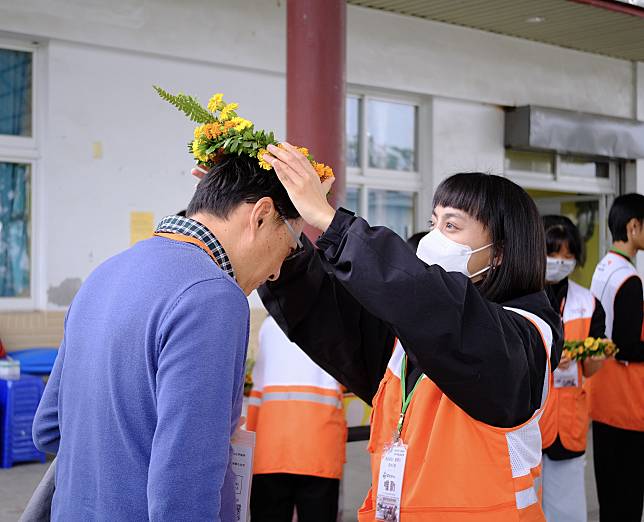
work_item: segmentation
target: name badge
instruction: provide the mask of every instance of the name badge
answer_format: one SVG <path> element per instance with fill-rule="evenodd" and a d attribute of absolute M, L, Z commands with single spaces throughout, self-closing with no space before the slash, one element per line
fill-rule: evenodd
<path fill-rule="evenodd" d="M 405 465 L 407 454 L 407 446 L 399 439 L 393 443 L 388 445 L 384 448 L 381 460 L 376 501 L 376 520 L 383 521 L 400 521 L 400 509 Z"/>
<path fill-rule="evenodd" d="M 578 363 L 572 362 L 568 368 L 564 369 L 557 368 L 554 372 L 553 376 L 554 378 L 554 388 L 571 387 L 577 387 L 579 384 Z"/>
<path fill-rule="evenodd" d="M 237 429 L 232 438 L 231 443 L 232 448 L 231 467 L 235 477 L 236 517 L 236 522 L 248 522 L 250 519 L 250 514 L 249 505 L 252 476 L 253 456 L 255 444 L 255 432 Z"/>

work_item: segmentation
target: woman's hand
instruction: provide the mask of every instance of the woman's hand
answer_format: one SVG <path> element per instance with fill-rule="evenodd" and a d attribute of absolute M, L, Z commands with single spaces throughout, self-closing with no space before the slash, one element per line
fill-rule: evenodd
<path fill-rule="evenodd" d="M 607 357 L 603 356 L 593 356 L 588 358 L 583 361 L 583 374 L 586 378 L 590 377 L 594 374 L 601 369 Z"/>
<path fill-rule="evenodd" d="M 287 143 L 283 143 L 284 148 L 280 148 L 270 144 L 267 149 L 270 154 L 264 154 L 264 159 L 272 165 L 279 179 L 285 188 L 296 209 L 307 223 L 325 232 L 334 217 L 335 211 L 327 201 L 327 195 L 335 179 L 330 178 L 321 183 L 315 170 L 307 158 L 294 147 Z"/>
<path fill-rule="evenodd" d="M 558 366 L 559 369 L 564 370 L 568 368 L 571 365 L 572 359 L 564 352 L 561 356 Z"/>

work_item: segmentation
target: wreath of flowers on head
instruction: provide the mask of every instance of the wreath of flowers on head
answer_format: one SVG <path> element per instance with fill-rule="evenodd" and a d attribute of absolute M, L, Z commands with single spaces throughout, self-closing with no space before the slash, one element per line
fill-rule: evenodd
<path fill-rule="evenodd" d="M 213 167 L 227 154 L 247 155 L 258 160 L 259 166 L 267 171 L 273 168 L 264 158 L 268 145 L 272 144 L 283 148 L 283 145 L 276 140 L 273 133 L 254 129 L 254 123 L 237 115 L 238 103 L 225 103 L 222 92 L 215 94 L 210 98 L 207 107 L 203 107 L 196 98 L 182 93 L 174 95 L 155 85 L 154 88 L 161 98 L 165 100 L 182 112 L 192 121 L 199 124 L 194 130 L 193 140 L 188 143 L 188 149 L 198 164 L 209 169 Z M 307 148 L 297 147 L 300 152 L 305 155 L 315 169 L 321 182 L 334 176 L 331 167 L 315 161 Z"/>

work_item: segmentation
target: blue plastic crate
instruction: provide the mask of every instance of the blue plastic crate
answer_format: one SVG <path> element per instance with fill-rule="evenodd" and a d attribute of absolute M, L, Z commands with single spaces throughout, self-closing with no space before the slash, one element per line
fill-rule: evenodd
<path fill-rule="evenodd" d="M 30 375 L 22 375 L 20 380 L 0 380 L 0 467 L 8 468 L 17 462 L 39 461 L 44 463 L 46 459 L 45 453 L 38 451 L 32 440 L 32 430 L 34 417 L 44 390 L 44 383 L 41 377 Z"/>
<path fill-rule="evenodd" d="M 15 360 L 20 361 L 21 369 L 22 373 L 42 375 L 49 375 L 52 371 L 55 360 L 58 352 L 58 348 L 31 348 L 28 349 L 10 352 L 7 354 Z"/>

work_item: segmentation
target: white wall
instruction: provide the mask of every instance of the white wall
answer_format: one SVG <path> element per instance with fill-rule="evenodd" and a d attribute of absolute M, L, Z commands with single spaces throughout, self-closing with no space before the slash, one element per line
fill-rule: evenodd
<path fill-rule="evenodd" d="M 73 280 L 83 280 L 98 263 L 129 245 L 129 211 L 152 211 L 157 219 L 186 205 L 194 184 L 188 173 L 191 160 L 185 149 L 193 128 L 182 115 L 156 97 L 151 84 L 196 94 L 205 101 L 213 91 L 220 91 L 241 104 L 241 113 L 283 137 L 285 129 L 285 0 L 13 0 L 0 0 L 0 33 L 41 43 L 45 57 L 44 114 L 39 114 L 44 131 L 36 182 L 36 198 L 40 214 L 37 249 L 40 266 L 39 306 L 57 308 L 47 301 L 47 291 Z M 636 106 L 643 107 L 644 71 L 636 72 L 627 62 L 453 26 L 350 6 L 348 10 L 348 81 L 352 84 L 433 96 L 430 106 L 429 173 L 432 188 L 453 170 L 503 171 L 503 105 L 535 104 L 632 118 Z M 93 158 L 94 143 L 102 144 L 102 158 Z M 634 76 L 640 76 L 639 89 L 634 89 Z M 640 166 L 637 179 L 644 179 Z"/>
<path fill-rule="evenodd" d="M 432 105 L 433 124 L 432 139 L 432 174 L 433 188 L 435 189 L 441 181 L 453 173 L 477 171 L 499 174 L 503 172 L 505 150 L 503 145 L 504 115 L 503 109 L 497 106 L 444 98 L 434 97 Z"/>
<path fill-rule="evenodd" d="M 48 125 L 45 138 L 46 150 L 42 162 L 42 186 L 36 188 L 46 194 L 48 209 L 44 237 L 44 259 L 47 271 L 45 291 L 71 278 L 83 279 L 104 259 L 130 246 L 129 212 L 134 211 L 154 212 L 155 220 L 186 207 L 196 181 L 189 172 L 193 162 L 186 149 L 194 127 L 181 113 L 159 98 L 152 89 L 152 84 L 158 84 L 172 91 L 185 90 L 207 101 L 213 90 L 229 93 L 229 100 L 239 101 L 245 115 L 255 121 L 260 128 L 269 127 L 275 129 L 278 136 L 283 136 L 285 127 L 284 79 L 280 76 L 186 60 L 178 61 L 113 49 L 89 47 L 78 44 L 55 41 L 49 45 Z M 99 160 L 93 157 L 94 143 L 101 143 L 103 154 Z"/>

